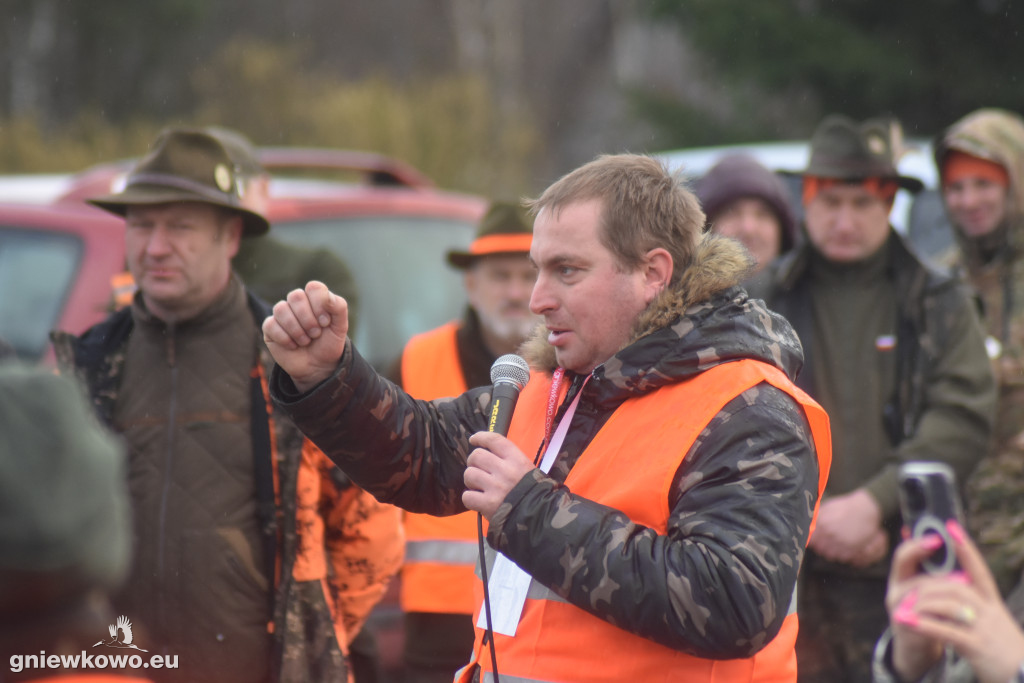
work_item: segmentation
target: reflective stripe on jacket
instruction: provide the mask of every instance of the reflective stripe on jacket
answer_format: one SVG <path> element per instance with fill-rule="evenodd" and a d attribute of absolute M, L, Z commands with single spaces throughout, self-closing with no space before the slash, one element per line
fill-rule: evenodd
<path fill-rule="evenodd" d="M 622 403 L 582 454 L 564 483 L 574 493 L 621 511 L 634 521 L 665 535 L 669 516 L 669 493 L 679 464 L 705 426 L 731 399 L 764 381 L 784 391 L 801 405 L 810 424 L 819 465 L 818 500 L 823 491 L 830 463 L 828 419 L 821 407 L 791 383 L 780 370 L 758 361 L 744 360 L 720 364 L 691 379 Z M 701 681 L 796 681 L 795 641 L 798 627 L 794 596 L 780 633 L 751 658 L 726 660 L 705 659 L 677 651 L 621 629 L 561 599 L 546 588 L 533 581 L 514 637 L 494 634 L 499 670 L 503 681 L 577 681 L 598 682 L 672 680 Z M 551 379 L 536 373 L 520 397 L 509 435 L 525 453 L 536 453 L 540 447 Z M 490 654 L 482 644 L 483 630 L 477 629 L 473 661 L 482 668 L 482 681 L 492 680 Z M 460 681 L 470 680 L 472 664 L 462 671 Z"/>
<path fill-rule="evenodd" d="M 404 517 L 406 540 L 405 563 L 402 570 L 400 598 L 403 611 L 415 612 L 472 614 L 477 604 L 473 591 L 477 546 L 476 514 L 469 512 L 447 517 L 441 517 L 405 512 Z M 459 323 L 454 321 L 411 338 L 403 352 L 401 366 L 403 388 L 413 397 L 426 400 L 463 394 L 467 389 L 458 354 L 456 340 Z"/>

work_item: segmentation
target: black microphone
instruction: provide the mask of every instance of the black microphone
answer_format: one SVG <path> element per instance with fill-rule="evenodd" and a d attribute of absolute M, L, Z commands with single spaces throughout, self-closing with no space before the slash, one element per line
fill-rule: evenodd
<path fill-rule="evenodd" d="M 491 367 L 490 374 L 493 386 L 492 393 L 492 401 L 489 413 L 488 424 L 488 431 L 507 435 L 515 406 L 520 392 L 529 380 L 529 366 L 523 358 L 514 354 L 507 354 L 498 358 Z"/>

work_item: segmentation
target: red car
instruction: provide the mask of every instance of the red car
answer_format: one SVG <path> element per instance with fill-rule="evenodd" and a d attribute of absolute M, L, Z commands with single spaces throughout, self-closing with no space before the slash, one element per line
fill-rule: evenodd
<path fill-rule="evenodd" d="M 14 347 L 18 356 L 30 360 L 42 359 L 47 352 L 49 330 L 57 328 L 80 331 L 102 319 L 108 312 L 111 299 L 111 276 L 124 269 L 123 221 L 85 206 L 60 206 L 17 204 L 0 204 L 0 337 Z"/>
<path fill-rule="evenodd" d="M 267 212 L 275 238 L 299 245 L 328 248 L 342 258 L 353 273 L 360 296 L 359 322 L 354 341 L 362 353 L 382 371 L 396 358 L 408 337 L 459 316 L 465 300 L 460 275 L 445 264 L 445 251 L 466 248 L 487 205 L 484 198 L 440 191 L 423 175 L 405 164 L 379 155 L 338 150 L 270 148 L 261 150 L 261 160 L 272 173 L 271 202 Z M 0 334 L 25 358 L 38 359 L 45 355 L 47 330 L 57 328 L 78 333 L 104 316 L 111 298 L 111 278 L 123 269 L 123 221 L 85 203 L 84 199 L 116 191 L 133 162 L 125 161 L 96 166 L 62 183 L 62 194 L 51 204 L 35 206 L 0 205 Z"/>

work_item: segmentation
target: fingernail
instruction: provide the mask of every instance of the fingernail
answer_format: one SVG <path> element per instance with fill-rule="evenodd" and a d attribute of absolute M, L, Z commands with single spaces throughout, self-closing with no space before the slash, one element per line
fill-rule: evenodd
<path fill-rule="evenodd" d="M 912 590 L 901 600 L 897 607 L 897 612 L 902 611 L 912 611 L 915 604 L 918 598 L 918 594 L 916 590 Z"/>
<path fill-rule="evenodd" d="M 921 538 L 920 545 L 927 550 L 936 550 L 943 546 L 943 539 L 935 533 L 929 533 Z"/>
<path fill-rule="evenodd" d="M 950 534 L 957 543 L 964 543 L 966 540 L 966 535 L 960 524 L 955 520 L 948 520 L 946 523 L 946 528 Z"/>
<path fill-rule="evenodd" d="M 901 608 L 894 612 L 893 616 L 893 620 L 897 623 L 910 626 L 917 626 L 919 623 L 919 618 L 916 613 L 909 609 L 905 610 Z"/>
<path fill-rule="evenodd" d="M 322 315 L 318 318 L 319 324 L 323 327 L 327 327 L 330 323 L 330 317 L 326 315 Z"/>

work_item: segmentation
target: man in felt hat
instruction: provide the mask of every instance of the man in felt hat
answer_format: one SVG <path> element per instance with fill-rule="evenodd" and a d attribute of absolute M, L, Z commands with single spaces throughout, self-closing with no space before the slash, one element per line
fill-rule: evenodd
<path fill-rule="evenodd" d="M 99 424 L 79 386 L 68 378 L 12 361 L 0 363 L 0 659 L 3 681 L 46 679 L 76 682 L 111 680 L 105 671 L 90 670 L 82 656 L 137 654 L 138 650 L 95 648 L 100 641 L 110 641 L 109 629 L 117 624 L 117 615 L 111 608 L 108 596 L 122 584 L 127 574 L 130 555 L 130 512 L 124 472 L 124 451 L 115 438 Z M 144 680 L 127 676 L 141 673 L 148 654 L 135 667 L 121 666 L 126 682 Z M 118 630 L 123 643 L 127 634 L 123 626 Z"/>
<path fill-rule="evenodd" d="M 802 681 L 870 681 L 871 650 L 887 622 L 884 600 L 890 551 L 900 525 L 897 488 L 897 465 L 909 460 L 937 460 L 949 464 L 963 480 L 989 445 L 995 394 L 978 315 L 966 291 L 954 281 L 927 268 L 906 246 L 887 220 L 898 189 L 920 190 L 921 182 L 899 174 L 894 162 L 892 120 L 871 119 L 862 123 L 835 114 L 821 121 L 812 138 L 809 165 L 802 173 L 806 243 L 773 264 L 749 286 L 752 296 L 759 296 L 790 320 L 804 345 L 805 363 L 797 383 L 821 402 L 831 417 L 834 457 L 832 470 L 802 573 L 799 594 L 801 629 L 797 649 Z"/>
<path fill-rule="evenodd" d="M 126 259 L 138 289 L 131 304 L 78 337 L 55 332 L 54 345 L 60 367 L 83 378 L 98 413 L 126 442 L 135 540 L 131 575 L 115 599 L 120 613 L 129 616 L 154 649 L 182 653 L 180 670 L 150 672 L 157 679 L 228 682 L 345 680 L 347 645 L 399 566 L 403 547 L 398 513 L 355 486 L 266 401 L 266 380 L 271 364 L 258 329 L 269 308 L 247 292 L 229 265 L 242 239 L 267 232 L 267 221 L 240 201 L 235 166 L 221 142 L 200 129 L 171 129 L 160 135 L 149 152 L 128 175 L 123 192 L 90 200 L 91 204 L 126 218 Z"/>
<path fill-rule="evenodd" d="M 990 355 L 1000 389 L 992 456 L 982 461 L 967 485 L 968 523 L 1005 595 L 1020 579 L 1024 565 L 1024 483 L 1019 463 L 1024 462 L 1024 400 L 1018 388 L 1024 372 L 1024 220 L 1024 118 L 1013 112 L 987 107 L 970 113 L 942 132 L 934 146 L 935 162 L 940 175 L 943 200 L 954 231 L 956 245 L 943 261 L 963 274 L 981 298 Z"/>
<path fill-rule="evenodd" d="M 399 372 L 402 387 L 416 398 L 429 399 L 458 395 L 470 388 L 490 384 L 490 367 L 500 355 L 515 352 L 540 320 L 529 311 L 529 298 L 537 274 L 529 258 L 533 224 L 519 203 L 495 201 L 486 212 L 468 251 L 451 250 L 447 255 L 449 265 L 463 271 L 468 303 L 463 318 L 411 338 L 402 353 Z M 420 682 L 451 681 L 456 670 L 469 660 L 473 641 L 472 613 L 477 606 L 472 588 L 477 554 L 476 514 L 468 512 L 449 517 L 405 513 L 406 559 L 402 572 L 401 602 L 405 617 L 404 657 L 407 680 Z"/>

